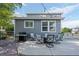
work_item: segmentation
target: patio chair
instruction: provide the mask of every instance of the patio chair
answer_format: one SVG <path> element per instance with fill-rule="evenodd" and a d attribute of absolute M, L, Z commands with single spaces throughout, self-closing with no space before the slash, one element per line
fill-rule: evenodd
<path fill-rule="evenodd" d="M 59 33 L 55 36 L 55 40 L 54 44 L 60 44 L 60 40 L 61 42 L 63 38 L 63 35 L 60 33 Z"/>
<path fill-rule="evenodd" d="M 46 39 L 47 43 L 46 46 L 50 48 L 54 46 L 53 42 L 54 44 L 54 35 L 48 35 L 47 37 L 47 41 Z"/>
<path fill-rule="evenodd" d="M 30 33 L 31 40 L 34 41 L 35 41 L 35 38 L 34 33 Z"/>
<path fill-rule="evenodd" d="M 44 43 L 47 43 L 46 39 L 47 41 L 47 35 L 49 34 L 45 33 L 44 39 Z"/>
<path fill-rule="evenodd" d="M 52 43 L 54 42 L 54 35 L 48 35 L 47 38 L 47 42 Z"/>
<path fill-rule="evenodd" d="M 46 33 L 45 33 L 45 37 L 46 39 L 48 34 Z"/>
<path fill-rule="evenodd" d="M 41 35 L 36 34 L 36 43 L 40 44 L 43 43 L 43 39 Z"/>
<path fill-rule="evenodd" d="M 62 33 L 58 33 L 58 37 L 55 39 L 58 41 L 62 41 L 64 34 Z"/>
<path fill-rule="evenodd" d="M 60 39 L 60 35 L 58 34 L 59 35 L 55 35 L 55 39 L 54 44 L 60 44 L 59 39 Z"/>

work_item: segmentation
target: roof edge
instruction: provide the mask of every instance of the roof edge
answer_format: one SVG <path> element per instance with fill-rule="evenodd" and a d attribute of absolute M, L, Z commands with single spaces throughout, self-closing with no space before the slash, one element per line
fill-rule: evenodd
<path fill-rule="evenodd" d="M 38 14 L 38 15 L 43 14 L 61 14 L 59 15 L 64 14 L 60 12 L 58 13 L 59 12 L 54 13 L 50 13 L 44 12 L 43 13 L 25 13 L 28 15 L 35 15 L 33 14 L 37 15 Z"/>

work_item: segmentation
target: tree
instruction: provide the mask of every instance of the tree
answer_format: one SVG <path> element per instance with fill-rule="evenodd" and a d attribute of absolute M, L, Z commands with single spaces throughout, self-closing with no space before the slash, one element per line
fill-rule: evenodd
<path fill-rule="evenodd" d="M 0 3 L 0 26 L 3 26 L 5 28 L 10 25 L 11 21 L 14 16 L 13 15 L 15 11 L 18 7 L 21 7 L 23 5 L 20 3 Z"/>
<path fill-rule="evenodd" d="M 63 34 L 64 33 L 70 32 L 73 31 L 69 28 L 66 28 L 66 27 L 62 29 Z"/>
<path fill-rule="evenodd" d="M 10 19 L 12 16 L 16 8 L 21 7 L 23 5 L 19 3 L 0 3 L 0 19 L 4 19 L 5 18 Z"/>
<path fill-rule="evenodd" d="M 6 31 L 12 31 L 10 32 L 14 31 L 14 25 L 12 24 L 8 24 L 7 28 L 6 26 Z"/>

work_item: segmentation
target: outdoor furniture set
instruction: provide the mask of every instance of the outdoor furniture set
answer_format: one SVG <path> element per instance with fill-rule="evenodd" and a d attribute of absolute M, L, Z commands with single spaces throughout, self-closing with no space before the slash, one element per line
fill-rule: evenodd
<path fill-rule="evenodd" d="M 45 34 L 45 36 L 39 35 L 41 34 L 36 34 L 36 35 L 33 33 L 28 34 L 25 32 L 19 32 L 19 34 L 16 34 L 16 37 L 18 37 L 18 41 L 24 41 L 22 42 L 27 41 L 36 41 L 37 44 L 44 44 L 45 43 L 48 47 L 49 45 L 54 46 L 54 44 L 59 43 L 61 43 L 58 41 L 62 41 L 63 36 L 62 33 L 60 33 L 57 35 L 51 35 Z"/>

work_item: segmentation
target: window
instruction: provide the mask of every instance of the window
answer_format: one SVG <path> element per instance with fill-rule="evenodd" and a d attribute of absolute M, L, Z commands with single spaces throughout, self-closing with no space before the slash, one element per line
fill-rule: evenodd
<path fill-rule="evenodd" d="M 55 31 L 55 22 L 49 22 L 49 31 Z"/>
<path fill-rule="evenodd" d="M 42 32 L 51 32 L 55 31 L 56 26 L 56 22 L 54 21 L 42 21 L 42 23 L 41 28 Z"/>
<path fill-rule="evenodd" d="M 34 26 L 34 21 L 24 21 L 24 28 L 33 28 Z"/>
<path fill-rule="evenodd" d="M 42 31 L 48 31 L 48 22 L 42 22 Z"/>

